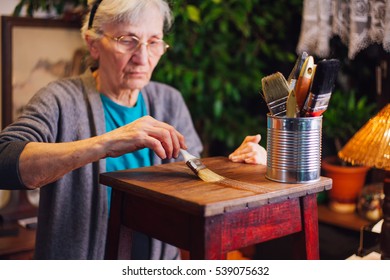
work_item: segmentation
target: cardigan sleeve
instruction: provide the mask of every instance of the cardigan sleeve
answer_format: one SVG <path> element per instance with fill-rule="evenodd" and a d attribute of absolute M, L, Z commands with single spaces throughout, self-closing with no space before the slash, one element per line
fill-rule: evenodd
<path fill-rule="evenodd" d="M 0 189 L 25 189 L 23 184 L 19 175 L 19 157 L 22 152 L 28 141 L 10 141 L 6 142 L 0 143 Z"/>

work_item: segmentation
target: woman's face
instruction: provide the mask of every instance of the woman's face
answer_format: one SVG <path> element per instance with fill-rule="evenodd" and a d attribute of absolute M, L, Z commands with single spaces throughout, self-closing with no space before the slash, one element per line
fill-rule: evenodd
<path fill-rule="evenodd" d="M 146 43 L 160 39 L 163 39 L 163 17 L 156 8 L 152 8 L 142 14 L 138 22 L 130 24 L 126 23 L 118 24 L 108 24 L 103 27 L 104 35 L 97 43 L 95 58 L 99 60 L 99 72 L 101 91 L 108 90 L 112 92 L 119 92 L 125 90 L 129 90 L 133 91 L 142 89 L 150 80 L 153 71 L 161 57 L 162 56 L 151 56 L 148 52 L 148 47 L 144 44 L 140 45 L 135 51 L 123 53 L 118 52 L 117 43 L 113 38 L 119 37 L 125 35 L 136 36 L 140 42 Z"/>

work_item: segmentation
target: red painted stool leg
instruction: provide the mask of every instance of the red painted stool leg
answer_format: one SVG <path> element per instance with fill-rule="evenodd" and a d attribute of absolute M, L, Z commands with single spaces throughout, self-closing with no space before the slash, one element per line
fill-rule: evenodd
<path fill-rule="evenodd" d="M 296 251 L 294 255 L 298 258 L 304 258 L 310 260 L 319 260 L 319 248 L 318 225 L 318 219 L 317 198 L 315 193 L 301 198 L 301 207 L 302 215 L 301 213 L 302 223 L 302 232 L 298 234 L 294 250 Z M 302 250 L 303 247 L 306 250 Z"/>
<path fill-rule="evenodd" d="M 219 215 L 208 218 L 202 219 L 194 218 L 191 223 L 191 234 L 190 238 L 191 242 L 190 254 L 190 258 L 194 260 L 204 259 L 207 260 L 221 260 L 226 259 L 227 253 L 222 251 L 222 237 L 223 215 Z"/>

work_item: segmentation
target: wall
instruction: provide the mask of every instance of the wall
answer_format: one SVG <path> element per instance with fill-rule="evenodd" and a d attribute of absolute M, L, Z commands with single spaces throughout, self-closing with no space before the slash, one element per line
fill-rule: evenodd
<path fill-rule="evenodd" d="M 3 15 L 8 15 L 13 13 L 14 8 L 19 1 L 20 0 L 8 0 L 6 1 L 2 1 L 2 4 L 0 6 L 0 13 Z"/>
<path fill-rule="evenodd" d="M 49 82 L 60 77 L 64 77 L 69 75 L 69 73 L 63 73 L 59 71 L 68 69 L 67 63 L 74 58 L 73 50 L 83 47 L 83 43 L 81 40 L 79 30 L 75 29 L 70 32 L 58 32 L 57 29 L 48 30 L 34 29 L 27 31 L 27 27 L 13 29 L 12 37 L 13 43 L 19 47 L 13 50 L 13 62 L 14 64 L 12 81 L 19 90 L 14 92 L 13 108 L 16 109 L 25 104 L 38 89 Z M 0 6 L 0 16 L 8 16 L 12 15 L 14 9 L 21 0 L 10 0 Z M 42 58 L 38 55 L 44 55 L 43 58 L 52 62 L 47 66 L 43 60 L 39 69 L 35 69 L 37 58 Z M 34 12 L 34 18 L 45 18 L 52 15 L 40 10 Z M 52 38 L 58 45 L 53 44 L 53 48 L 45 44 L 42 38 Z M 2 117 L 1 106 L 0 109 L 0 131 L 1 129 Z M 0 63 L 2 66 L 0 70 L 0 77 L 4 68 L 0 57 Z M 25 16 L 26 12 L 25 8 L 20 12 L 21 16 Z M 0 94 L 0 107 L 3 94 L 1 89 Z M 26 70 L 30 76 L 29 81 L 26 77 Z M 34 55 L 31 55 L 31 49 L 35 49 Z M 13 119 L 17 110 L 13 110 Z M 5 45 L 1 43 L 1 49 Z M 2 85 L 0 80 L 0 90 Z M 33 68 L 35 72 L 31 73 Z"/>
<path fill-rule="evenodd" d="M 11 15 L 15 7 L 19 1 L 20 0 L 8 0 L 6 1 L 2 1 L 2 2 L 0 6 L 0 15 Z M 1 123 L 1 97 L 0 99 L 0 125 Z M 2 72 L 1 67 L 0 70 L 0 76 L 1 78 Z M 1 37 L 0 35 L 0 44 L 2 47 Z M 1 56 L 0 57 L 0 65 L 2 65 Z M 0 90 L 1 92 L 1 80 L 0 78 Z M 0 26 L 1 28 L 1 24 L 0 22 Z"/>

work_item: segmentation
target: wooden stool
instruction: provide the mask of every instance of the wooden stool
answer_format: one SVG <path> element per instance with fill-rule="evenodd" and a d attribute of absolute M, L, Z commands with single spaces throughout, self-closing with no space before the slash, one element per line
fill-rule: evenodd
<path fill-rule="evenodd" d="M 113 187 L 113 192 L 106 249 L 106 259 L 115 259 L 129 256 L 131 241 L 130 230 L 135 230 L 188 251 L 191 259 L 225 259 L 227 252 L 251 245 L 292 234 L 294 234 L 294 254 L 296 258 L 319 259 L 318 228 L 318 221 L 316 193 L 331 188 L 332 180 L 322 176 L 318 182 L 301 184 L 282 184 L 265 179 L 266 166 L 234 163 L 223 157 L 201 159 L 209 169 L 229 179 L 228 182 L 214 183 L 203 182 L 191 172 L 184 162 L 180 162 L 102 174 L 100 176 L 101 183 Z"/>

